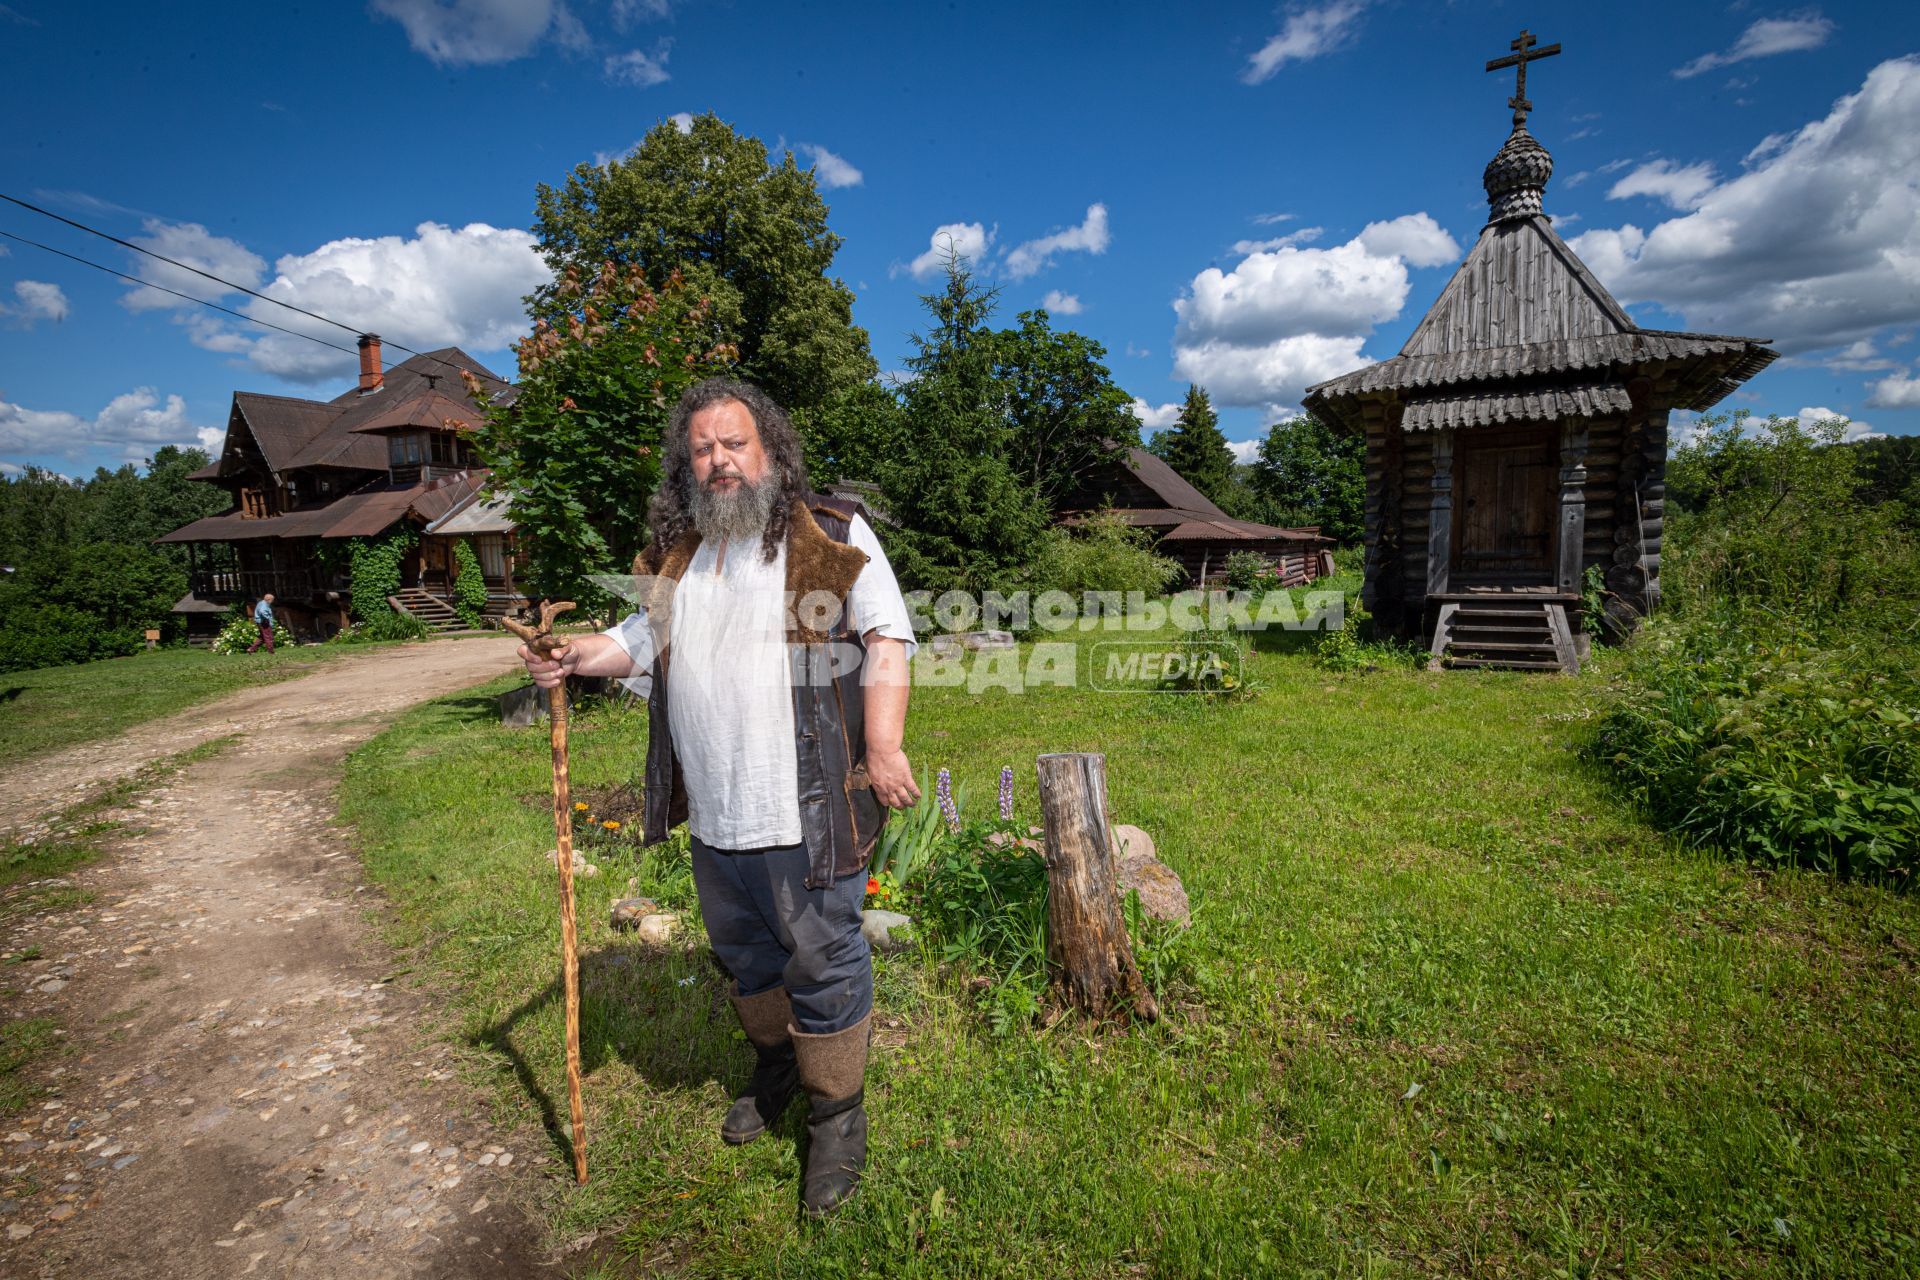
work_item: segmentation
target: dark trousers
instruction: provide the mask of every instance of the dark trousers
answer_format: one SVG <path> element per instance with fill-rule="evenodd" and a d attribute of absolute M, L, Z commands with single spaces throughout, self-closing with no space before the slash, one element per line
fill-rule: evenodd
<path fill-rule="evenodd" d="M 825 888 L 807 889 L 810 858 L 804 844 L 742 851 L 717 850 L 694 838 L 691 848 L 693 871 L 702 915 L 713 949 L 735 981 L 738 995 L 751 996 L 782 985 L 787 989 L 797 1029 L 813 1035 L 843 1030 L 865 1017 L 872 1007 L 873 983 L 870 948 L 860 929 L 860 914 L 865 895 L 865 872 L 846 877 Z"/>
<path fill-rule="evenodd" d="M 271 623 L 257 623 L 259 637 L 256 641 L 246 652 L 251 654 L 264 645 L 269 654 L 274 651 L 274 629 Z"/>

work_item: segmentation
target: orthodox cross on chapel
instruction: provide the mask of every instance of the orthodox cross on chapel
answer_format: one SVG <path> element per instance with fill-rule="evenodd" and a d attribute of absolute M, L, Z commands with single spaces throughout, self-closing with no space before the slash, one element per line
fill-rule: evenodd
<path fill-rule="evenodd" d="M 1508 102 L 1514 113 L 1513 123 L 1516 128 L 1524 125 L 1532 106 L 1526 95 L 1527 63 L 1555 55 L 1562 51 L 1558 43 L 1536 49 L 1537 38 L 1524 28 L 1518 37 L 1509 44 L 1514 52 L 1507 56 L 1487 62 L 1485 70 L 1491 72 L 1511 67 L 1517 67 L 1516 92 Z"/>
<path fill-rule="evenodd" d="M 1527 64 L 1562 52 L 1525 30 L 1485 70 L 1517 69 L 1511 132 L 1482 173 L 1489 215 L 1474 245 L 1397 355 L 1307 389 L 1303 404 L 1316 418 L 1365 438 L 1365 605 L 1382 631 L 1428 643 L 1436 665 L 1576 671 L 1592 632 L 1627 633 L 1659 600 L 1669 413 L 1707 410 L 1777 357 L 1763 339 L 1647 329 L 1638 326 L 1555 230 L 1543 207 L 1553 157 L 1528 130 Z M 1589 617 L 1584 592 L 1602 586 L 1603 609 Z"/>

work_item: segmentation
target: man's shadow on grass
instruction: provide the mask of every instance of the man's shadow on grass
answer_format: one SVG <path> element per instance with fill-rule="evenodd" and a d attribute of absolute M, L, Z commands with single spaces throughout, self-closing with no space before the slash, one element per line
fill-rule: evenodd
<path fill-rule="evenodd" d="M 733 982 L 707 947 L 660 946 L 634 941 L 618 941 L 580 956 L 582 1078 L 614 1059 L 622 1060 L 658 1090 L 698 1089 L 717 1081 L 730 1097 L 751 1069 L 751 1054 L 734 1035 L 736 1020 L 726 997 Z M 543 1126 L 572 1161 L 572 1144 L 565 1127 L 564 1072 L 549 1072 L 544 1084 L 514 1034 L 531 1019 L 551 1018 L 557 1025 L 564 1016 L 564 983 L 556 963 L 554 978 L 520 1005 L 468 1039 L 472 1045 L 499 1055 L 510 1065 L 522 1091 L 539 1107 Z"/>

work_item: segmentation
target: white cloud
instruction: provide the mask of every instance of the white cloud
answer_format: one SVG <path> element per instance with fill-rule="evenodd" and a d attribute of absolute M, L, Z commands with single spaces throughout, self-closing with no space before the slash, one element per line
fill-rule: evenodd
<path fill-rule="evenodd" d="M 1337 0 L 1321 7 L 1302 9 L 1290 14 L 1281 30 L 1251 56 L 1240 78 L 1247 84 L 1258 84 L 1270 78 L 1287 62 L 1308 60 L 1337 48 L 1352 36 L 1354 23 L 1364 8 L 1363 0 Z"/>
<path fill-rule="evenodd" d="M 1135 397 L 1131 403 L 1132 412 L 1144 428 L 1150 431 L 1157 431 L 1171 426 L 1177 419 L 1182 407 L 1181 403 L 1166 403 L 1156 407 L 1150 406 L 1142 399 Z"/>
<path fill-rule="evenodd" d="M 690 112 L 682 111 L 673 114 L 668 117 L 680 133 L 684 135 L 692 133 L 693 117 Z"/>
<path fill-rule="evenodd" d="M 1042 306 L 1050 312 L 1063 315 L 1076 315 L 1082 313 L 1084 306 L 1081 300 L 1077 295 L 1051 289 L 1043 297 Z"/>
<path fill-rule="evenodd" d="M 1920 322 L 1920 104 L 1920 58 L 1888 60 L 1871 70 L 1859 92 L 1841 98 L 1827 115 L 1762 148 L 1746 170 L 1698 195 L 1694 210 L 1644 231 L 1633 224 L 1590 230 L 1571 241 L 1576 251 L 1623 302 L 1653 301 L 1683 316 L 1690 329 L 1773 337 L 1789 353 L 1817 350 L 1871 337 L 1885 326 Z"/>
<path fill-rule="evenodd" d="M 1818 362 L 1827 368 L 1836 371 L 1867 372 L 1897 369 L 1897 363 L 1880 354 L 1871 339 L 1862 339 L 1846 345 L 1841 349 L 1826 356 Z"/>
<path fill-rule="evenodd" d="M 1886 438 L 1886 433 L 1874 430 L 1869 424 L 1851 419 L 1849 415 L 1822 406 L 1814 407 L 1804 407 L 1796 414 L 1779 416 L 1797 419 L 1802 428 L 1810 428 L 1818 423 L 1833 419 L 1848 419 L 1842 440 L 1846 442 Z"/>
<path fill-rule="evenodd" d="M 136 244 L 243 287 L 258 289 L 267 262 L 233 239 L 212 234 L 198 223 L 172 223 L 148 217 L 144 223 L 145 234 L 134 239 Z M 159 285 L 211 301 L 232 292 L 204 276 L 159 261 L 142 253 L 133 257 L 132 273 Z M 129 310 L 178 309 L 194 307 L 190 301 L 134 285 L 120 300 Z"/>
<path fill-rule="evenodd" d="M 1623 199 L 1638 196 L 1648 196 L 1660 199 L 1677 209 L 1694 209 L 1717 182 L 1717 175 L 1712 163 L 1702 162 L 1680 167 L 1665 159 L 1658 159 L 1641 165 L 1615 182 L 1608 194 L 1609 199 Z"/>
<path fill-rule="evenodd" d="M 1139 346 L 1128 340 L 1125 345 L 1124 350 L 1125 355 L 1130 358 L 1145 358 L 1151 356 L 1151 349 Z"/>
<path fill-rule="evenodd" d="M 529 55 L 547 38 L 565 48 L 580 49 L 588 43 L 583 27 L 560 0 L 371 0 L 373 13 L 401 23 L 411 47 L 439 65 L 490 65 L 511 61 Z"/>
<path fill-rule="evenodd" d="M 1300 229 L 1283 236 L 1259 240 L 1244 239 L 1235 242 L 1231 249 L 1235 254 L 1242 255 L 1271 251 L 1313 241 L 1319 238 L 1325 230 L 1320 227 L 1309 227 Z"/>
<path fill-rule="evenodd" d="M 1878 408 L 1920 408 L 1920 377 L 1896 373 L 1869 385 L 1869 405 Z"/>
<path fill-rule="evenodd" d="M 1250 465 L 1257 460 L 1260 440 L 1228 441 L 1228 447 L 1232 452 L 1237 463 L 1244 465 Z"/>
<path fill-rule="evenodd" d="M 193 426 L 181 396 L 168 394 L 163 401 L 154 388 L 144 387 L 116 396 L 92 420 L 66 411 L 30 409 L 0 400 L 0 452 L 28 456 L 59 456 L 75 461 L 93 461 L 107 453 L 116 461 L 139 461 L 166 444 L 186 446 L 198 444 L 208 429 Z"/>
<path fill-rule="evenodd" d="M 822 146 L 802 143 L 798 149 L 810 158 L 818 184 L 829 189 L 860 185 L 863 181 L 863 172 L 835 153 Z"/>
<path fill-rule="evenodd" d="M 1254 216 L 1251 220 L 1257 225 L 1273 225 L 1296 219 L 1297 215 L 1290 213 L 1264 213 Z"/>
<path fill-rule="evenodd" d="M 957 256 L 975 267 L 981 263 L 993 239 L 993 234 L 980 223 L 952 223 L 939 226 L 930 236 L 928 249 L 910 262 L 905 269 L 917 279 L 927 279 L 944 271 L 950 257 Z"/>
<path fill-rule="evenodd" d="M 59 323 L 69 315 L 69 301 L 60 286 L 54 283 L 23 279 L 14 283 L 13 290 L 18 302 L 14 307 L 0 305 L 0 315 L 13 316 L 21 326 L 29 326 L 41 320 Z"/>
<path fill-rule="evenodd" d="M 16 464 L 0 461 L 0 476 L 17 477 L 25 474 L 25 468 Z"/>
<path fill-rule="evenodd" d="M 1176 377 L 1205 386 L 1217 402 L 1232 405 L 1297 404 L 1306 386 L 1368 363 L 1361 350 L 1375 325 L 1399 316 L 1409 292 L 1409 266 L 1438 265 L 1459 256 L 1459 246 L 1429 215 L 1420 213 L 1371 224 L 1348 243 L 1323 249 L 1288 246 L 1251 253 L 1230 272 L 1211 267 L 1195 276 L 1185 294 L 1174 303 L 1178 320 L 1174 340 Z"/>
<path fill-rule="evenodd" d="M 1452 262 L 1460 256 L 1460 246 L 1428 214 L 1423 212 L 1404 216 L 1389 221 L 1370 223 L 1359 234 L 1356 241 L 1369 253 L 1377 257 L 1398 257 L 1414 267 L 1433 267 Z"/>
<path fill-rule="evenodd" d="M 284 256 L 275 263 L 276 276 L 263 293 L 422 351 L 455 344 L 473 350 L 499 350 L 528 327 L 521 299 L 552 278 L 527 231 L 476 223 L 457 229 L 427 221 L 416 228 L 413 237 L 345 238 L 325 243 L 309 253 Z M 357 358 L 283 333 L 254 337 L 251 331 L 196 317 L 189 329 L 196 344 L 215 351 L 240 352 L 257 368 L 294 381 L 323 382 L 350 374 Z M 338 344 L 351 345 L 351 336 L 258 299 L 243 307 L 248 314 Z"/>
<path fill-rule="evenodd" d="M 1103 254 L 1110 243 L 1107 208 L 1102 202 L 1089 205 L 1082 223 L 1021 244 L 1007 253 L 1003 268 L 1010 279 L 1018 280 L 1026 278 L 1051 265 L 1053 255 L 1061 252 L 1082 251 L 1097 255 Z"/>
<path fill-rule="evenodd" d="M 641 88 L 649 88 L 667 82 L 671 77 L 666 68 L 672 42 L 663 40 L 656 43 L 653 52 L 634 50 L 607 56 L 603 62 L 603 70 L 606 78 L 612 83 Z"/>
<path fill-rule="evenodd" d="M 1677 78 L 1690 78 L 1719 67 L 1755 58 L 1818 48 L 1825 44 L 1835 26 L 1830 20 L 1815 12 L 1790 18 L 1762 19 L 1751 24 L 1728 51 L 1706 54 L 1673 71 Z"/>
<path fill-rule="evenodd" d="M 613 0 L 612 15 L 617 28 L 624 31 L 637 20 L 664 20 L 671 17 L 672 0 Z"/>

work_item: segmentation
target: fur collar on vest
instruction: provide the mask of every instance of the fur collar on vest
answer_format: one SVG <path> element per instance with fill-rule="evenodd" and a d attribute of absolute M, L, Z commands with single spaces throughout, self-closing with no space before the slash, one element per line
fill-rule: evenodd
<path fill-rule="evenodd" d="M 859 548 L 829 538 L 816 519 L 814 511 L 805 500 L 795 500 L 790 510 L 784 585 L 794 609 L 787 636 L 789 643 L 826 644 L 829 636 L 823 620 L 806 604 L 810 595 L 823 592 L 841 607 L 868 558 Z M 659 610 L 670 604 L 673 589 L 684 574 L 702 541 L 698 531 L 690 530 L 678 544 L 664 551 L 651 545 L 635 559 L 635 574 L 653 579 L 643 603 L 652 618 L 666 616 Z M 823 506 L 820 513 L 839 519 L 839 513 Z M 757 544 L 751 553 L 761 554 Z"/>

